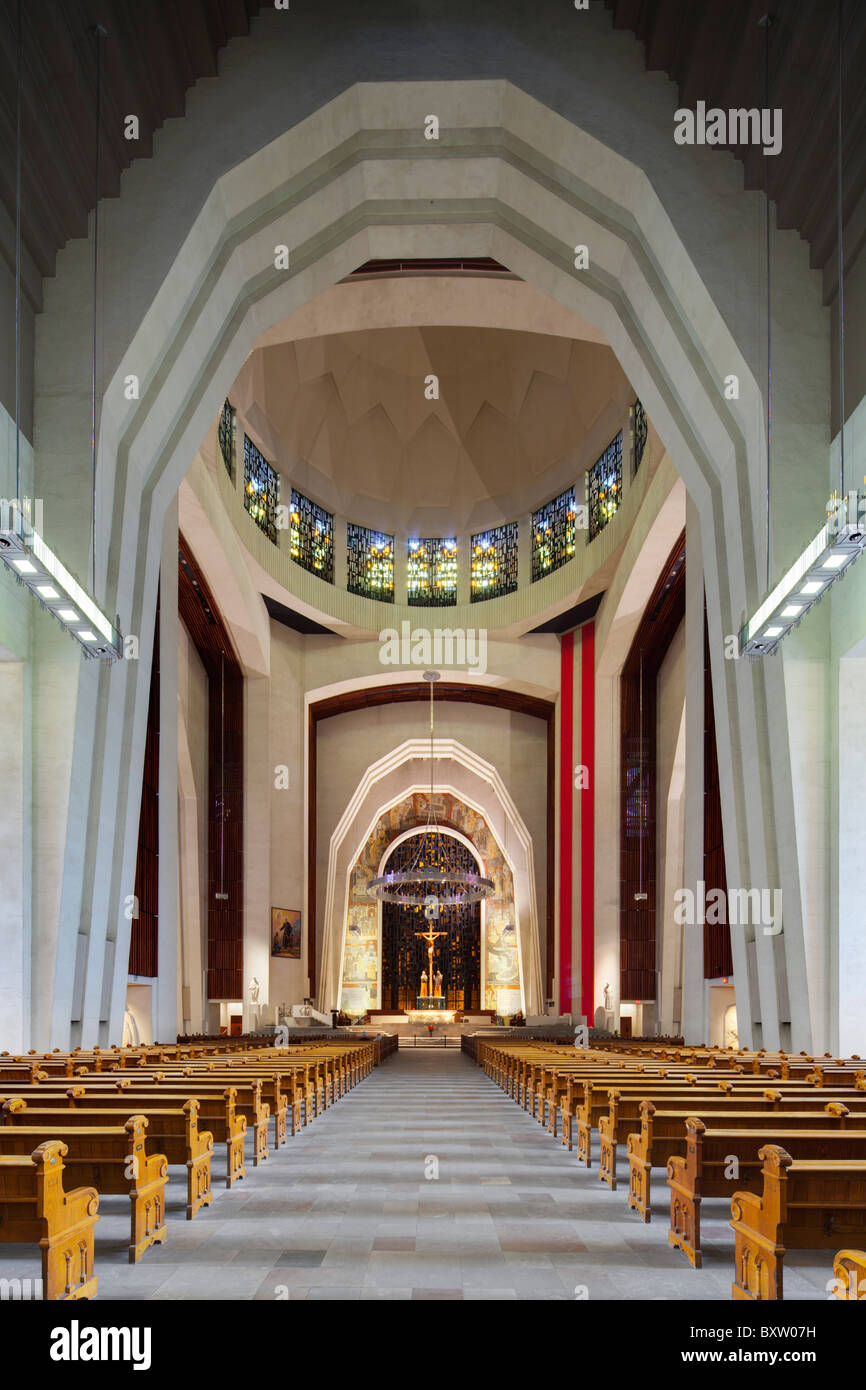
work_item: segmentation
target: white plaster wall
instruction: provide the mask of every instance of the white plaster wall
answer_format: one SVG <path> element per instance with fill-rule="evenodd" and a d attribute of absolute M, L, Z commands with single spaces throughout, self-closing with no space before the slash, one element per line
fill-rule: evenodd
<path fill-rule="evenodd" d="M 270 652 L 271 667 L 269 728 L 270 770 L 267 792 L 270 816 L 270 907 L 302 910 L 302 959 L 270 958 L 270 1000 L 273 1011 L 281 1003 L 298 1003 L 308 994 L 306 948 L 307 911 L 306 838 L 306 780 L 304 726 L 305 711 L 304 700 L 305 645 L 317 639 L 306 638 L 278 623 L 272 621 Z M 279 765 L 288 768 L 288 788 L 277 789 L 273 770 Z"/>
<path fill-rule="evenodd" d="M 865 640 L 840 662 L 839 675 L 838 720 L 841 733 L 838 815 L 838 901 L 839 923 L 838 954 L 838 1050 L 840 1055 L 864 1055 L 866 1039 L 864 1024 L 864 1001 L 866 997 L 866 931 L 864 927 L 863 865 L 866 858 L 866 644 Z"/>
<path fill-rule="evenodd" d="M 662 1033 L 671 1033 L 680 1016 L 674 1010 L 682 985 L 681 958 L 682 928 L 673 921 L 674 893 L 684 882 L 685 776 L 686 620 L 678 626 L 658 673 L 657 682 L 656 755 L 656 932 L 660 977 L 658 1013 Z"/>

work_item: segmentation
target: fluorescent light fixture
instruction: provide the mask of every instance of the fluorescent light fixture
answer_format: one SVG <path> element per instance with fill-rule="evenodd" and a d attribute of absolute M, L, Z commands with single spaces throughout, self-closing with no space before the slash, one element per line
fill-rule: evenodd
<path fill-rule="evenodd" d="M 801 620 L 866 548 L 866 491 L 851 491 L 845 500 L 834 500 L 828 520 L 739 633 L 740 654 L 751 657 L 771 655 L 779 643 Z"/>
<path fill-rule="evenodd" d="M 79 642 L 87 655 L 110 661 L 121 659 L 123 652 L 122 636 L 119 632 L 31 525 L 24 512 L 15 503 L 0 519 L 0 558 L 37 599 Z M 87 627 L 72 626 L 86 621 Z"/>

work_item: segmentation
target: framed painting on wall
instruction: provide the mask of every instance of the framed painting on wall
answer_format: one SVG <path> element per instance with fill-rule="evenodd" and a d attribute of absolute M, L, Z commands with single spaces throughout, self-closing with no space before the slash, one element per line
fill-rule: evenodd
<path fill-rule="evenodd" d="M 271 950 L 272 957 L 301 959 L 301 925 L 302 915 L 300 910 L 291 910 L 272 908 L 272 927 Z"/>

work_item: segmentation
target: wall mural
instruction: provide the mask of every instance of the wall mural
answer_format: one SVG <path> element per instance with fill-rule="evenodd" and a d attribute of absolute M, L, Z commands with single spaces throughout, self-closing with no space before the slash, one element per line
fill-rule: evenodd
<path fill-rule="evenodd" d="M 457 830 L 470 841 L 481 858 L 485 875 L 493 880 L 494 890 L 484 906 L 484 948 L 482 958 L 482 1008 L 509 1015 L 523 1009 L 519 964 L 518 937 L 512 873 L 484 817 L 449 792 L 434 794 L 435 816 L 441 828 Z M 429 795 L 416 792 L 390 808 L 380 818 L 351 869 L 341 984 L 341 1009 L 356 1016 L 379 1006 L 381 983 L 379 976 L 380 951 L 378 905 L 367 893 L 368 884 L 379 874 L 379 867 L 390 844 L 404 832 L 427 823 Z"/>

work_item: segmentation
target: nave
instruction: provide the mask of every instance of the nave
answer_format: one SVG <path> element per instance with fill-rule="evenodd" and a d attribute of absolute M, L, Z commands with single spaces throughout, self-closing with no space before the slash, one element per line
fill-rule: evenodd
<path fill-rule="evenodd" d="M 598 1182 L 598 1133 L 593 1135 L 593 1167 L 588 1169 L 457 1049 L 403 1048 L 254 1168 L 247 1140 L 247 1177 L 226 1191 L 215 1163 L 214 1204 L 187 1223 L 177 1202 L 167 1208 L 168 1240 L 131 1267 L 127 1262 L 129 1220 L 123 1197 L 102 1198 L 95 1242 L 100 1298 L 139 1300 L 429 1299 L 452 1300 L 730 1300 L 731 1284 L 730 1201 L 706 1202 L 703 1219 L 703 1269 L 695 1271 L 666 1242 L 669 1191 L 661 1179 L 654 1190 L 653 1223 L 645 1226 L 626 1206 L 627 1164 L 621 1155 L 617 1193 Z M 830 1263 L 826 1253 L 789 1251 L 785 1263 L 785 1301 L 824 1298 Z M 0 1245 L 0 1277 L 38 1272 L 38 1255 L 30 1270 Z"/>

